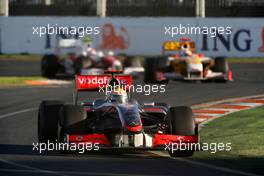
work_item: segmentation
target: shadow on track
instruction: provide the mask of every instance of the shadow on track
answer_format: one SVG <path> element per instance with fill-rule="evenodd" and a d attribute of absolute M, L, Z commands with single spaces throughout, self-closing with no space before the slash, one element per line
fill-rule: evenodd
<path fill-rule="evenodd" d="M 10 155 L 33 155 L 38 156 L 36 155 L 43 156 L 67 156 L 86 157 L 90 157 L 88 156 L 95 157 L 103 157 L 110 158 L 108 157 L 125 158 L 159 158 L 157 159 L 164 158 L 169 158 L 167 157 L 161 156 L 147 152 L 146 150 L 142 151 L 128 150 L 123 151 L 119 150 L 118 151 L 107 149 L 109 150 L 93 151 L 87 151 L 84 153 L 73 152 L 67 153 L 61 153 L 58 151 L 45 152 L 41 153 L 37 150 L 33 150 L 33 145 L 25 145 L 5 144 L 0 144 L 0 156 L 1 154 Z"/>

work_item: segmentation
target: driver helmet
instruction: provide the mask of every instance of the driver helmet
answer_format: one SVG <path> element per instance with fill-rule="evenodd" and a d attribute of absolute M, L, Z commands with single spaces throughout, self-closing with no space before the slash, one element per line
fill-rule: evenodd
<path fill-rule="evenodd" d="M 97 51 L 93 48 L 89 47 L 88 49 L 87 47 L 87 52 L 89 56 L 93 56 L 97 54 Z"/>
<path fill-rule="evenodd" d="M 116 102 L 122 104 L 127 103 L 128 101 L 128 96 L 126 90 L 123 89 L 118 86 L 118 88 L 114 88 L 114 90 L 109 93 L 107 99 L 108 97 L 108 100 L 112 102 Z"/>
<path fill-rule="evenodd" d="M 193 53 L 192 52 L 190 49 L 188 44 L 183 44 L 181 47 L 181 53 L 180 51 L 181 56 L 185 57 L 190 56 L 192 56 Z"/>
<path fill-rule="evenodd" d="M 122 70 L 122 65 L 120 61 L 119 60 L 115 60 L 112 66 L 112 69 L 115 70 Z"/>
<path fill-rule="evenodd" d="M 114 52 L 113 51 L 109 51 L 108 54 L 110 56 L 114 56 Z"/>
<path fill-rule="evenodd" d="M 99 58 L 100 56 L 100 58 L 104 57 L 104 53 L 101 51 L 100 50 L 97 54 Z"/>

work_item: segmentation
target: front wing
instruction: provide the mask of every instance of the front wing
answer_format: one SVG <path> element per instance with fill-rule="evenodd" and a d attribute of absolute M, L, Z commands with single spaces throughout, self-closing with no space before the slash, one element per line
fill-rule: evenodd
<path fill-rule="evenodd" d="M 171 72 L 157 72 L 156 75 L 156 79 L 157 81 L 172 80 L 216 80 L 221 79 L 231 81 L 233 80 L 232 75 L 232 71 L 227 72 L 229 73 L 222 73 L 218 72 L 214 74 L 210 75 L 204 77 L 200 75 L 194 75 L 188 74 L 188 76 L 185 76 L 179 73 Z"/>
<path fill-rule="evenodd" d="M 174 144 L 198 143 L 199 139 L 198 135 L 186 136 L 179 135 L 163 134 L 146 134 L 140 133 L 138 134 L 117 134 L 110 137 L 108 136 L 110 135 L 100 134 L 94 134 L 72 135 L 67 135 L 67 140 L 70 144 L 73 143 L 87 143 L 96 144 L 100 146 L 100 148 L 125 148 L 145 149 L 149 150 L 156 149 L 163 150 L 166 146 Z"/>

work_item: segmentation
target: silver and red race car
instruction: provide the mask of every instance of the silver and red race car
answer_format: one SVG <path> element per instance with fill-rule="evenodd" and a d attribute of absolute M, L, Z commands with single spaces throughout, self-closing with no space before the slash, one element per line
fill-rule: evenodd
<path fill-rule="evenodd" d="M 192 111 L 189 107 L 184 106 L 178 107 L 171 107 L 164 103 L 159 102 L 145 103 L 141 104 L 128 95 L 127 88 L 132 85 L 132 77 L 127 75 L 109 75 L 108 73 L 104 75 L 78 75 L 75 80 L 76 84 L 76 89 L 74 89 L 74 102 L 71 106 L 59 101 L 44 101 L 39 105 L 38 122 L 38 136 L 39 142 L 57 142 L 70 144 L 85 143 L 96 144 L 101 149 L 123 150 L 128 149 L 139 150 L 143 149 L 148 150 L 166 150 L 167 146 L 171 146 L 189 144 L 198 144 L 198 126 L 195 124 Z M 79 93 L 87 91 L 96 90 L 103 89 L 106 96 L 100 99 L 79 101 Z M 195 150 L 179 150 L 175 151 L 169 150 L 171 157 L 184 156 L 191 156 Z"/>
<path fill-rule="evenodd" d="M 210 81 L 223 82 L 233 81 L 232 72 L 228 64 L 227 60 L 223 57 L 211 58 L 213 57 L 206 57 L 201 54 L 195 53 L 195 43 L 188 40 L 188 38 L 183 38 L 179 41 L 170 41 L 164 42 L 163 47 L 163 57 L 153 57 L 145 59 L 145 72 L 144 81 L 147 83 L 166 83 L 170 80 L 202 81 L 206 82 Z"/>
<path fill-rule="evenodd" d="M 75 38 L 75 36 L 71 36 L 68 38 L 63 38 L 58 35 L 55 48 L 53 52 L 46 54 L 42 57 L 41 64 L 41 72 L 43 76 L 48 77 L 54 77 L 57 75 L 72 76 L 76 74 L 91 74 L 96 75 L 103 74 L 105 70 L 122 70 L 124 74 L 127 74 L 135 76 L 144 71 L 141 63 L 138 59 L 134 58 L 124 57 L 124 63 L 121 62 L 119 58 L 115 55 L 113 51 L 106 51 L 96 50 L 92 45 L 92 41 L 89 37 L 83 39 L 79 38 Z"/>

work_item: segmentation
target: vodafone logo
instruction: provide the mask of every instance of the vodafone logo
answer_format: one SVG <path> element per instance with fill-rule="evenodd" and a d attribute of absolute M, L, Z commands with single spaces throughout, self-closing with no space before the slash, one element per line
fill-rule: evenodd
<path fill-rule="evenodd" d="M 105 88 L 109 83 L 110 79 L 112 79 L 112 77 L 108 75 L 78 75 L 76 78 L 76 88 L 79 90 L 90 90 L 94 89 Z M 115 76 L 115 79 L 117 79 L 119 84 L 124 85 L 131 85 L 132 83 L 132 77 L 128 75 L 121 75 L 119 76 Z"/>
<path fill-rule="evenodd" d="M 127 85 L 127 81 L 124 79 L 119 79 L 121 85 Z"/>
<path fill-rule="evenodd" d="M 89 78 L 85 77 L 78 78 L 78 83 L 82 85 L 84 84 L 88 84 L 91 85 L 89 84 L 99 85 L 103 85 L 107 84 L 110 78 L 106 76 L 104 77 L 90 77 L 92 78 L 88 77 Z M 127 80 L 125 79 L 118 78 L 120 79 L 118 79 L 122 85 L 126 85 L 127 84 Z"/>
<path fill-rule="evenodd" d="M 79 85 L 80 84 L 92 84 L 96 85 L 101 84 L 107 84 L 109 78 L 107 76 L 105 77 L 100 77 L 102 78 L 98 77 L 94 77 L 88 78 L 90 77 L 86 78 L 88 77 L 82 78 L 78 78 Z"/>

